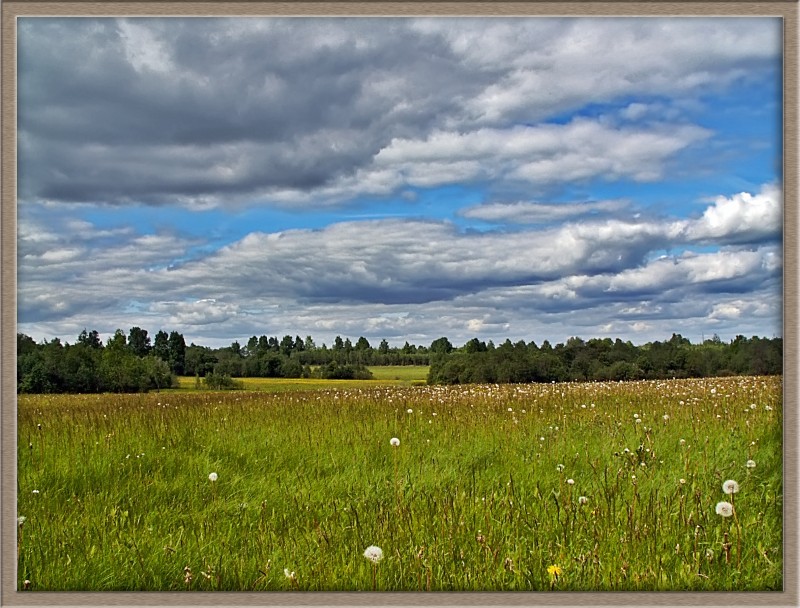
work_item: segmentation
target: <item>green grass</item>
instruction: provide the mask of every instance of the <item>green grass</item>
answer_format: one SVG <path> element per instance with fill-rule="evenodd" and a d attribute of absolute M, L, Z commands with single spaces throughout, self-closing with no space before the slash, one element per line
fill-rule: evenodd
<path fill-rule="evenodd" d="M 401 366 L 370 366 L 369 368 L 376 380 L 386 380 L 399 381 L 405 383 L 425 383 L 429 370 L 429 366 Z"/>
<path fill-rule="evenodd" d="M 406 386 L 414 384 L 422 384 L 426 382 L 429 366 L 370 366 L 370 370 L 373 374 L 373 380 L 336 380 L 292 378 L 238 378 L 237 381 L 243 383 L 245 390 L 272 392 L 286 392 L 312 390 L 363 388 L 383 386 Z M 196 377 L 182 376 L 178 378 L 179 388 L 170 390 L 165 392 L 197 390 L 197 381 Z M 201 383 L 201 390 L 204 390 Z"/>
<path fill-rule="evenodd" d="M 780 378 L 733 378 L 694 381 L 453 387 L 369 387 L 298 391 L 182 392 L 140 395 L 20 396 L 18 407 L 18 515 L 26 517 L 18 538 L 18 581 L 30 580 L 30 590 L 372 590 L 676 590 L 770 590 L 782 588 L 782 407 Z M 736 479 L 742 488 L 735 496 L 736 520 L 715 514 L 725 479 Z M 362 555 L 368 545 L 381 546 L 385 558 L 374 568 Z M 546 571 L 553 564 L 563 572 L 556 581 Z M 397 449 L 388 444 L 391 436 L 401 439 Z"/>

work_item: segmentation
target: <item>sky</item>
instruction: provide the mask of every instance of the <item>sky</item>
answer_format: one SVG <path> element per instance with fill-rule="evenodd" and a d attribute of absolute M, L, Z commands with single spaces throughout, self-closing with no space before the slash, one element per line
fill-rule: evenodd
<path fill-rule="evenodd" d="M 72 343 L 83 329 L 97 330 L 103 338 L 132 327 L 181 332 L 187 341 L 216 348 L 257 336 L 311 335 L 318 346 L 337 337 L 427 345 L 445 335 L 457 346 L 469 340 L 563 342 L 570 337 L 624 339 L 639 345 L 679 333 L 694 343 L 716 336 L 782 336 L 782 22 L 774 18 L 252 18 L 19 18 L 18 23 L 17 330 L 39 341 L 58 337 Z"/>

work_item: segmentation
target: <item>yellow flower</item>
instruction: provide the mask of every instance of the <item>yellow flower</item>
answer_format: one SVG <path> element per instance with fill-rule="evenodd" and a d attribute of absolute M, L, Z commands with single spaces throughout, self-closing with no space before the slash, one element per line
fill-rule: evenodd
<path fill-rule="evenodd" d="M 557 565 L 550 565 L 547 569 L 548 574 L 552 580 L 556 580 L 557 581 L 559 577 L 563 572 L 561 567 Z"/>

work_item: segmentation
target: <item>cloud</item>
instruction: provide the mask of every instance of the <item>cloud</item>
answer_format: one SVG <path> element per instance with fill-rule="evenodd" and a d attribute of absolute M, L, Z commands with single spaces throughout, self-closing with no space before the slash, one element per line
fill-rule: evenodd
<path fill-rule="evenodd" d="M 591 201 L 580 203 L 550 203 L 520 202 L 506 203 L 500 202 L 483 204 L 467 207 L 458 213 L 466 218 L 496 223 L 537 224 L 576 219 L 599 215 L 616 214 L 631 207 L 629 201 L 623 200 L 606 200 L 602 201 Z"/>
<path fill-rule="evenodd" d="M 781 188 L 774 184 L 767 184 L 756 194 L 741 192 L 730 197 L 720 196 L 715 199 L 713 205 L 707 207 L 700 219 L 689 223 L 686 236 L 695 241 L 702 242 L 716 242 L 720 240 L 731 243 L 746 243 L 757 242 L 772 238 L 781 232 L 783 216 L 783 198 Z"/>
<path fill-rule="evenodd" d="M 653 332 L 676 320 L 701 327 L 700 318 L 711 327 L 735 320 L 751 322 L 779 314 L 782 259 L 778 232 L 769 244 L 740 245 L 741 226 L 731 222 L 727 233 L 716 232 L 719 242 L 733 242 L 715 251 L 687 252 L 653 257 L 653 252 L 678 246 L 705 230 L 707 215 L 738 202 L 780 199 L 769 185 L 759 195 L 720 197 L 696 220 L 600 217 L 577 223 L 525 228 L 511 232 L 463 232 L 449 222 L 394 219 L 342 222 L 316 230 L 291 230 L 275 233 L 255 232 L 217 251 L 188 255 L 203 242 L 170 234 L 139 235 L 107 228 L 95 230 L 88 221 L 67 223 L 61 231 L 49 231 L 29 220 L 23 224 L 19 243 L 20 321 L 23 328 L 68 327 L 80 331 L 90 319 L 103 324 L 102 331 L 113 332 L 115 322 L 151 328 L 170 327 L 185 331 L 190 339 L 259 335 L 267 332 L 300 334 L 367 333 L 369 338 L 442 335 L 523 335 L 533 319 L 578 327 L 602 326 L 611 317 L 634 333 L 647 325 Z"/>
<path fill-rule="evenodd" d="M 571 109 L 599 101 L 671 95 L 723 87 L 777 69 L 781 57 L 779 19 L 623 19 L 296 19 L 95 19 L 21 18 L 18 31 L 19 197 L 22 202 L 40 200 L 66 203 L 180 205 L 195 208 L 252 204 L 317 205 L 467 180 L 494 180 L 500 183 L 553 183 L 594 178 L 648 181 L 663 174 L 664 162 L 688 146 L 702 143 L 711 133 L 686 123 L 617 128 L 587 119 L 564 125 L 540 123 Z"/>

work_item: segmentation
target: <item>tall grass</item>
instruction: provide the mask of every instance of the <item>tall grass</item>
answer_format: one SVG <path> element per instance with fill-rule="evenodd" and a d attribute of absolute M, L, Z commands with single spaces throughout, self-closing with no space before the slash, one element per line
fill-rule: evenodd
<path fill-rule="evenodd" d="M 18 586 L 28 579 L 32 590 L 367 590 L 461 590 L 765 590 L 782 588 L 782 407 L 780 378 L 732 378 L 658 382 L 446 387 L 375 387 L 268 394 L 255 392 L 71 396 L 19 396 L 18 514 L 26 518 L 19 530 Z M 731 498 L 721 490 L 724 480 L 737 479 L 741 488 L 735 497 L 736 521 L 715 514 L 715 503 Z M 383 548 L 383 559 L 375 566 L 362 555 L 370 544 Z M 548 566 L 560 566 L 561 575 L 548 575 Z"/>

